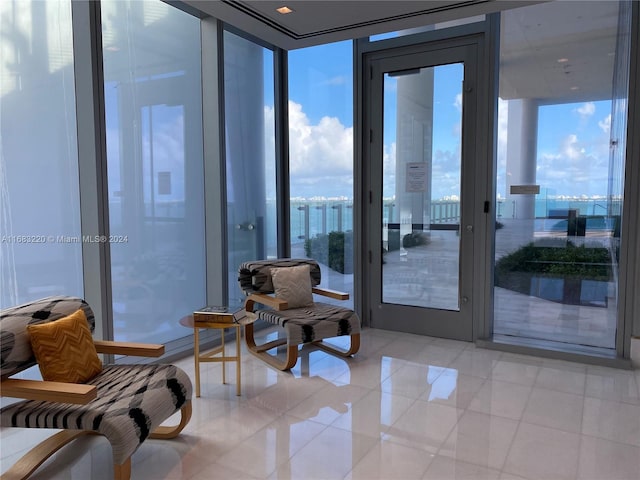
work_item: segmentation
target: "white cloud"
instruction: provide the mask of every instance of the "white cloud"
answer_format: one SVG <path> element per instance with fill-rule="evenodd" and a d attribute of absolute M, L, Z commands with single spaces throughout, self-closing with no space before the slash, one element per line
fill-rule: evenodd
<path fill-rule="evenodd" d="M 457 93 L 459 94 L 456 94 L 453 105 L 458 111 L 462 111 L 462 104 L 463 98 L 462 93 Z"/>
<path fill-rule="evenodd" d="M 265 193 L 268 199 L 275 199 L 277 195 L 275 181 L 276 177 L 275 168 L 275 124 L 274 107 L 264 106 L 264 118 L 265 126 L 264 130 L 265 152 L 265 183 L 266 189 Z"/>
<path fill-rule="evenodd" d="M 497 193 L 503 197 L 506 195 L 506 177 L 507 149 L 508 133 L 509 101 L 498 98 L 498 108 L 497 159 Z"/>
<path fill-rule="evenodd" d="M 504 153 L 503 158 L 506 157 L 506 150 L 508 134 L 508 126 L 509 108 L 508 110 L 509 101 L 498 98 L 498 149 Z"/>
<path fill-rule="evenodd" d="M 585 153 L 585 149 L 580 147 L 577 135 L 573 134 L 569 134 L 562 142 L 561 151 L 565 157 L 571 160 L 579 160 L 583 157 Z"/>
<path fill-rule="evenodd" d="M 300 104 L 289 101 L 289 114 L 291 196 L 308 198 L 314 196 L 332 197 L 353 195 L 353 127 L 343 125 L 338 118 L 326 116 L 313 124 Z M 606 181 L 608 174 L 607 144 L 600 139 L 587 138 L 583 140 L 573 133 L 563 137 L 556 147 L 538 151 L 537 182 L 546 188 L 552 188 L 559 194 L 597 194 L 606 193 Z M 432 193 L 436 197 L 453 194 L 459 189 L 459 152 L 435 151 L 433 162 L 433 179 L 438 178 Z M 500 100 L 498 106 L 498 186 L 505 184 L 508 125 L 508 101 Z M 387 198 L 395 195 L 396 181 L 396 143 L 383 146 L 384 181 L 383 196 Z M 273 115 L 273 109 L 265 108 L 265 116 L 267 128 L 265 141 L 269 142 L 266 152 L 273 151 Z M 595 108 L 586 103 L 579 108 L 584 114 L 595 114 Z M 599 123 L 603 131 L 610 121 L 608 116 Z M 267 168 L 275 162 L 267 158 Z"/>
<path fill-rule="evenodd" d="M 610 133 L 611 123 L 611 114 L 610 114 L 602 120 L 598 122 L 598 126 L 602 129 L 604 133 L 608 134 Z"/>
<path fill-rule="evenodd" d="M 300 103 L 289 101 L 289 165 L 291 180 L 291 196 L 309 197 L 314 196 L 353 196 L 353 127 L 348 127 L 342 124 L 338 118 L 325 116 L 315 125 L 311 124 Z"/>
<path fill-rule="evenodd" d="M 544 188 L 552 188 L 555 194 L 572 196 L 577 195 L 587 195 L 606 194 L 607 190 L 608 166 L 608 158 L 607 151 L 601 141 L 584 142 L 575 134 L 566 135 L 554 151 L 540 151 L 538 155 L 536 182 Z"/>
<path fill-rule="evenodd" d="M 383 147 L 383 198 L 393 198 L 396 194 L 396 143 L 394 142 L 389 145 L 385 144 Z"/>
<path fill-rule="evenodd" d="M 461 193 L 461 178 L 460 174 L 461 152 L 458 147 L 455 151 L 445 150 L 435 150 L 432 163 L 432 190 L 431 194 L 432 198 L 439 199 L 455 196 L 459 197 Z"/>
<path fill-rule="evenodd" d="M 580 107 L 574 110 L 582 117 L 587 118 L 591 116 L 595 113 L 596 107 L 594 103 L 592 102 L 587 102 Z"/>

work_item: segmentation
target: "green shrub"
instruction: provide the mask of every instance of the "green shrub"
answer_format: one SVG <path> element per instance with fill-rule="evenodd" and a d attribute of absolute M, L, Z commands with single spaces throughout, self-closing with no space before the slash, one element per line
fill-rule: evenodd
<path fill-rule="evenodd" d="M 318 234 L 313 238 L 305 240 L 304 247 L 307 257 L 312 258 L 334 270 L 340 273 L 347 274 L 353 273 L 353 231 L 342 232 L 333 231 L 328 234 Z"/>
<path fill-rule="evenodd" d="M 527 295 L 531 295 L 532 278 L 541 277 L 562 279 L 562 303 L 573 305 L 595 305 L 606 304 L 606 297 L 583 300 L 582 295 L 582 280 L 609 281 L 611 277 L 611 257 L 607 248 L 578 246 L 568 241 L 566 247 L 538 247 L 530 243 L 507 255 L 496 262 L 495 273 L 495 285 L 504 288 Z"/>
<path fill-rule="evenodd" d="M 604 281 L 609 281 L 611 277 L 611 259 L 608 249 L 600 247 L 587 247 L 583 245 L 577 247 L 569 241 L 565 247 L 545 247 L 535 246 L 533 242 L 526 245 L 500 259 L 495 265 L 495 282 L 497 286 L 527 294 L 530 294 L 530 277 L 541 277 Z"/>
<path fill-rule="evenodd" d="M 577 247 L 569 242 L 565 248 L 551 247 L 539 247 L 531 243 L 500 259 L 496 265 L 496 272 L 524 272 L 533 273 L 539 276 L 561 277 L 574 276 L 586 279 L 608 281 L 610 277 L 610 268 L 611 258 L 607 249 L 600 247 L 587 247 L 583 245 Z"/>
<path fill-rule="evenodd" d="M 409 248 L 422 245 L 428 245 L 430 242 L 430 237 L 428 233 L 420 232 L 416 231 L 405 235 L 402 242 L 404 248 Z"/>

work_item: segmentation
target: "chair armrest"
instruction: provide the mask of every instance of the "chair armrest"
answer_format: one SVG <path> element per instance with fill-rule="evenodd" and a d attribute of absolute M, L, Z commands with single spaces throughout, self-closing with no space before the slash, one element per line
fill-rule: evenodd
<path fill-rule="evenodd" d="M 1 396 L 6 397 L 22 398 L 30 400 L 40 400 L 63 403 L 86 404 L 93 400 L 97 397 L 97 387 L 92 385 L 58 382 L 9 378 L 1 382 L 0 387 Z"/>
<path fill-rule="evenodd" d="M 144 343 L 124 342 L 101 340 L 94 340 L 95 349 L 99 353 L 134 356 L 145 357 L 161 357 L 164 353 L 165 347 L 161 344 L 150 344 Z"/>
<path fill-rule="evenodd" d="M 332 290 L 324 288 L 317 287 L 313 287 L 312 290 L 313 293 L 331 298 L 339 300 L 349 300 L 349 293 Z"/>
<path fill-rule="evenodd" d="M 286 310 L 288 307 L 288 303 L 284 300 L 264 294 L 259 294 L 256 293 L 249 295 L 245 302 L 245 309 L 249 312 L 253 312 L 253 307 L 254 303 L 259 303 L 268 306 L 277 310 Z"/>

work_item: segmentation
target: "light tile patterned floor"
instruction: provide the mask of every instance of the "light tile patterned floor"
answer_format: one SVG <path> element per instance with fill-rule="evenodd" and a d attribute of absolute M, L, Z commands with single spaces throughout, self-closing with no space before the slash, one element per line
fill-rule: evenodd
<path fill-rule="evenodd" d="M 640 479 L 640 371 L 625 371 L 478 349 L 473 344 L 371 329 L 364 330 L 361 350 L 353 359 L 345 360 L 311 349 L 303 349 L 297 365 L 290 373 L 278 372 L 245 352 L 243 359 L 243 396 L 235 397 L 235 384 L 221 385 L 221 365 L 202 364 L 202 397 L 194 400 L 194 416 L 182 436 L 172 441 L 147 440 L 133 456 L 132 478 L 141 480 L 182 479 L 204 480 L 265 479 L 372 479 L 633 480 Z M 111 448 L 103 438 L 91 438 L 63 450 L 39 469 L 32 479 L 112 479 Z M 51 431 L 4 429 L 0 430 L 1 470 L 5 470 L 29 447 Z M 192 357 L 177 362 L 193 377 Z M 228 366 L 228 379 L 234 379 L 233 366 Z"/>

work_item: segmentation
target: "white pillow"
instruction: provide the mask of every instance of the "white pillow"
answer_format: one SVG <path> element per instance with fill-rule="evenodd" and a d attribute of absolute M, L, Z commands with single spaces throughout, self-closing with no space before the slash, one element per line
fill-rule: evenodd
<path fill-rule="evenodd" d="M 309 306 L 313 305 L 312 287 L 310 273 L 310 265 L 298 265 L 300 266 L 288 267 L 271 268 L 271 275 L 274 287 L 276 297 L 288 302 L 288 308 L 295 308 Z"/>

